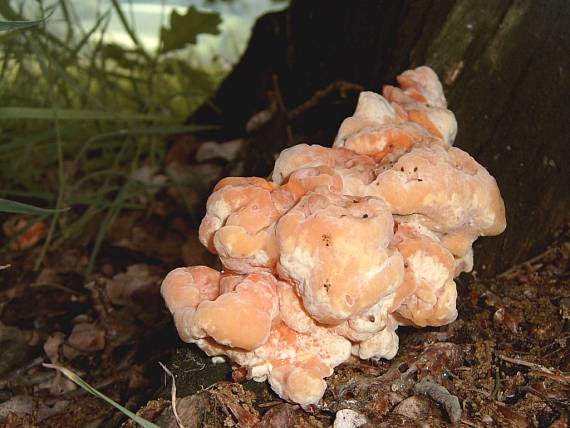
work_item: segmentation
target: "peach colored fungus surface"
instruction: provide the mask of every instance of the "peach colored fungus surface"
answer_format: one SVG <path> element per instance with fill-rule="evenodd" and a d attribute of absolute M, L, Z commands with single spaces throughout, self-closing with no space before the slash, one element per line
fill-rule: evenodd
<path fill-rule="evenodd" d="M 455 276 L 473 269 L 472 243 L 480 236 L 499 235 L 506 227 L 504 204 L 494 178 L 466 152 L 452 146 L 457 130 L 456 118 L 447 107 L 441 84 L 432 69 L 424 66 L 398 75 L 399 87 L 384 86 L 383 95 L 362 91 L 355 113 L 342 122 L 332 148 L 302 144 L 284 150 L 277 159 L 271 179 L 230 177 L 219 181 L 207 203 L 207 211 L 199 230 L 200 241 L 212 252 L 218 255 L 224 268 L 222 272 L 203 266 L 179 268 L 169 273 L 162 283 L 162 293 L 183 341 L 196 344 L 210 356 L 223 355 L 247 369 L 250 378 L 268 382 L 281 398 L 306 406 L 318 403 L 326 389 L 325 378 L 332 374 L 335 367 L 353 356 L 365 359 L 393 358 L 398 350 L 397 326 L 406 324 L 417 327 L 445 325 L 457 319 Z"/>

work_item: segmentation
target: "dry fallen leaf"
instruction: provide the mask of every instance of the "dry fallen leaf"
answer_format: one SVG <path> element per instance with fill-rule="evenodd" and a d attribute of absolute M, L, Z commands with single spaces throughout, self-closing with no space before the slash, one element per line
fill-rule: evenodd
<path fill-rule="evenodd" d="M 105 345 L 105 332 L 101 329 L 91 323 L 79 323 L 74 326 L 70 336 L 67 340 L 68 344 L 79 351 L 86 352 L 95 352 L 104 349 Z"/>
<path fill-rule="evenodd" d="M 8 400 L 0 404 L 0 419 L 6 418 L 10 414 L 14 414 L 19 416 L 28 415 L 34 415 L 35 422 L 40 422 L 45 419 L 50 417 L 63 411 L 68 404 L 68 401 L 63 400 L 59 400 L 51 407 L 35 400 L 32 396 L 22 395 L 16 395 Z"/>
<path fill-rule="evenodd" d="M 24 250 L 32 247 L 46 236 L 47 228 L 44 222 L 37 222 L 31 225 L 28 219 L 22 216 L 13 216 L 3 223 L 3 231 L 6 237 L 10 238 L 14 238 L 9 245 L 10 249 L 16 251 Z"/>
<path fill-rule="evenodd" d="M 132 302 L 132 298 L 135 293 L 145 290 L 152 294 L 155 293 L 158 295 L 161 278 L 153 272 L 149 266 L 144 264 L 135 264 L 127 267 L 127 271 L 118 273 L 111 279 L 106 281 L 106 292 L 112 303 L 118 305 L 126 305 Z"/>
<path fill-rule="evenodd" d="M 245 147 L 245 142 L 242 138 L 237 140 L 233 140 L 222 143 L 218 143 L 213 141 L 204 142 L 199 148 L 196 154 L 196 161 L 202 162 L 214 159 L 222 159 L 229 162 L 237 158 L 239 154 Z"/>

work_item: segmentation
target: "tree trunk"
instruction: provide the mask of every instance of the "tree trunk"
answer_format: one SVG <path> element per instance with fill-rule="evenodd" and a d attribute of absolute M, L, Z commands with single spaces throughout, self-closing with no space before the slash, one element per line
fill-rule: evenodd
<path fill-rule="evenodd" d="M 213 137 L 223 139 L 244 135 L 245 122 L 256 112 L 266 108 L 275 95 L 276 81 L 286 112 L 295 108 L 334 81 L 345 80 L 376 91 L 405 69 L 424 64 L 430 65 L 442 79 L 451 110 L 456 114 L 460 128 L 455 145 L 469 152 L 496 177 L 506 203 L 508 228 L 500 237 L 480 239 L 476 245 L 476 269 L 485 274 L 495 274 L 530 257 L 540 250 L 558 229 L 570 220 L 570 141 L 570 3 L 565 0 L 460 0 L 354 1 L 346 0 L 293 0 L 289 10 L 264 16 L 257 23 L 244 57 L 220 88 L 213 102 L 219 110 L 204 106 L 191 119 L 201 123 L 218 123 L 222 130 Z M 356 92 L 344 97 L 330 93 L 298 117 L 278 122 L 278 133 L 273 129 L 271 138 L 256 137 L 253 144 L 255 152 L 274 154 L 290 143 L 305 142 L 330 145 L 341 120 L 352 113 L 356 102 Z M 255 165 L 249 172 L 268 173 L 269 166 Z M 286 133 L 288 126 L 293 130 L 292 138 Z"/>

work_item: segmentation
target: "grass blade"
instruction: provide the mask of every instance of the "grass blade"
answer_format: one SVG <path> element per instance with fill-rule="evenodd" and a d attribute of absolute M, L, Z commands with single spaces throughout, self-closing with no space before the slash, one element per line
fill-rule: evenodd
<path fill-rule="evenodd" d="M 16 214 L 27 214 L 36 215 L 53 214 L 62 212 L 68 209 L 47 209 L 41 208 L 26 204 L 6 199 L 0 198 L 0 212 Z"/>
<path fill-rule="evenodd" d="M 91 273 L 94 267 L 100 249 L 103 243 L 104 238 L 119 214 L 124 207 L 124 205 L 128 196 L 128 192 L 131 182 L 130 178 L 121 188 L 107 213 L 101 223 L 91 252 L 91 256 L 87 268 L 87 274 Z"/>
<path fill-rule="evenodd" d="M 0 107 L 0 120 L 11 119 L 25 119 L 48 120 L 53 120 L 55 112 L 59 120 L 99 120 L 120 121 L 127 120 L 162 121 L 171 121 L 173 118 L 165 116 L 145 114 L 129 113 L 110 113 L 102 111 L 72 109 L 23 107 Z"/>
<path fill-rule="evenodd" d="M 107 11 L 102 15 L 98 18 L 94 25 L 88 33 L 84 35 L 80 41 L 78 42 L 69 55 L 70 59 L 75 59 L 78 54 L 89 41 L 90 41 L 91 37 L 104 21 L 110 17 L 110 11 Z"/>
<path fill-rule="evenodd" d="M 154 62 L 152 58 L 146 51 L 128 22 L 121 7 L 119 2 L 116 0 L 111 0 L 111 2 L 123 27 L 131 39 L 133 43 L 137 49 L 145 58 L 149 63 Z"/>
<path fill-rule="evenodd" d="M 51 10 L 49 14 L 38 20 L 11 21 L 0 21 L 0 32 L 28 28 L 36 26 L 44 22 L 53 14 L 54 10 Z"/>
<path fill-rule="evenodd" d="M 86 391 L 110 404 L 144 428 L 160 428 L 159 426 L 137 415 L 105 395 L 90 385 L 69 369 L 58 365 L 44 363 L 43 366 L 47 368 L 51 368 L 60 372 L 69 379 Z"/>
<path fill-rule="evenodd" d="M 173 135 L 211 130 L 216 128 L 215 126 L 205 125 L 174 125 L 172 126 L 157 126 L 143 127 L 128 129 L 120 129 L 115 131 L 94 136 L 88 139 L 83 145 L 75 157 L 74 163 L 77 164 L 85 153 L 96 143 L 116 138 L 121 138 L 131 136 L 164 135 Z"/>

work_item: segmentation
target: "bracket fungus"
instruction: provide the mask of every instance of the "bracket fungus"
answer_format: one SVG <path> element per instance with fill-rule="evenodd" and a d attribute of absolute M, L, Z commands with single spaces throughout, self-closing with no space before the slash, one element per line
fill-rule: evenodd
<path fill-rule="evenodd" d="M 161 291 L 183 341 L 196 344 L 210 356 L 224 355 L 247 369 L 249 378 L 269 382 L 274 391 L 284 399 L 306 406 L 319 403 L 326 388 L 325 378 L 352 355 L 364 359 L 393 358 L 398 350 L 397 326 L 442 326 L 457 318 L 455 277 L 473 266 L 472 244 L 479 236 L 499 235 L 506 227 L 504 204 L 494 178 L 466 152 L 452 146 L 458 128 L 453 113 L 448 109 L 440 81 L 432 70 L 426 66 L 404 72 L 398 78 L 399 87 L 386 86 L 382 95 L 363 91 L 354 114 L 342 123 L 332 148 L 302 144 L 284 150 L 276 161 L 272 179 L 230 177 L 219 181 L 207 203 L 207 211 L 199 230 L 200 240 L 211 252 L 219 255 L 224 270 L 220 272 L 203 266 L 174 269 L 164 280 Z"/>

